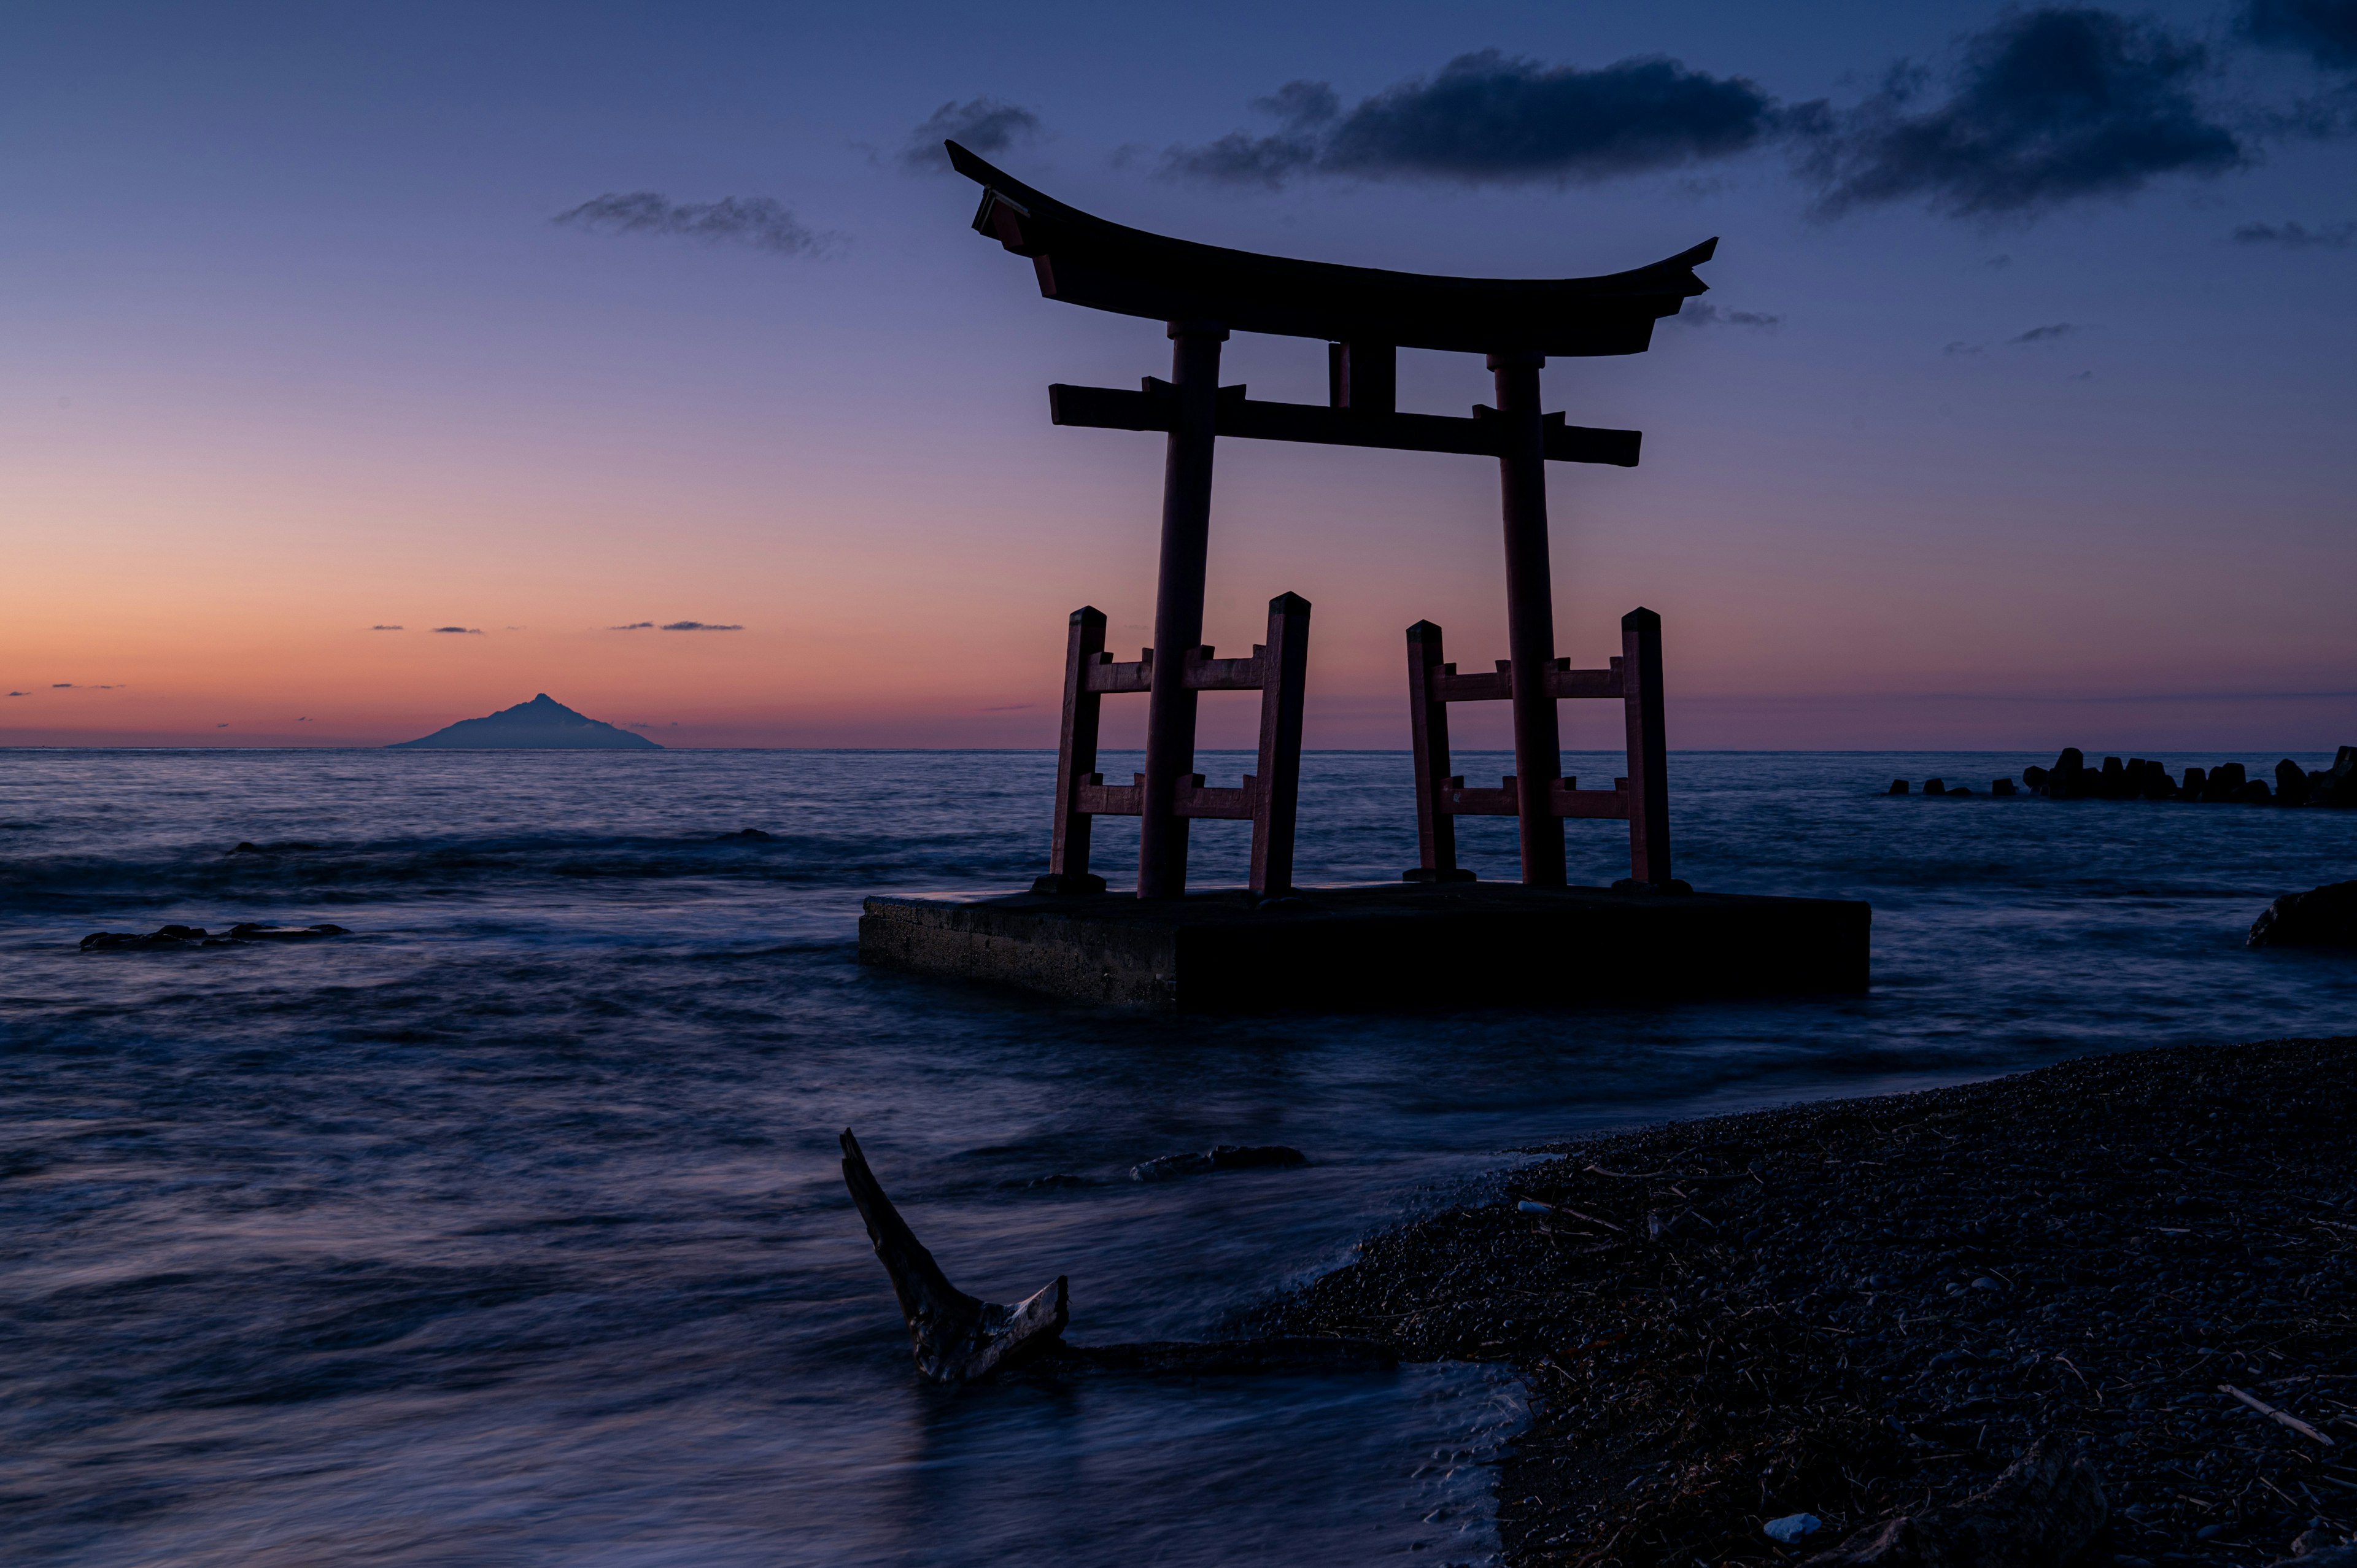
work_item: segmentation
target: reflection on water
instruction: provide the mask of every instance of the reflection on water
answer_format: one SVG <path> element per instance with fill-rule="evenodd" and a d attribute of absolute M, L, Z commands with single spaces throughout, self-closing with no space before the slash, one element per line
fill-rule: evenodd
<path fill-rule="evenodd" d="M 838 1180 L 834 1133 L 856 1125 L 883 1180 L 961 1286 L 1007 1300 L 1069 1273 L 1077 1340 L 1211 1335 L 1400 1215 L 1480 1190 L 1517 1144 L 1631 1119 L 1948 1079 L 2120 1045 L 2346 1029 L 2357 968 L 2330 955 L 2244 951 L 2241 933 L 2274 894 L 2348 875 L 2357 813 L 1878 796 L 1892 776 L 1996 777 L 2034 758 L 1694 755 L 1674 761 L 1679 871 L 1705 887 L 1865 897 L 1876 903 L 1876 991 L 1842 1002 L 1177 1023 L 1125 1017 L 859 970 L 850 935 L 865 891 L 1016 886 L 1039 869 L 1050 758 L 1028 754 L 665 753 L 656 756 L 0 752 L 0 1522 L 15 1559 L 47 1563 L 967 1564 L 1027 1552 L 1077 1562 L 1479 1563 L 1493 1555 L 1486 1465 L 1518 1421 L 1520 1390 L 1488 1368 L 1410 1368 L 1391 1375 L 1163 1380 L 1099 1375 L 951 1393 L 915 1385 L 891 1294 Z M 1304 791 L 1304 878 L 1388 881 L 1415 856 L 1404 757 L 1313 754 Z M 331 918 L 357 935 L 303 947 L 81 955 L 86 930 Z M 1313 1165 L 1136 1185 L 1131 1165 L 1220 1142 L 1295 1144 Z M 1243 829 L 1198 832 L 1201 880 L 1242 880 Z M 1608 881 L 1626 849 L 1605 823 L 1577 835 L 1574 875 Z M 1470 822 L 1468 864 L 1511 875 L 1511 822 Z M 317 851 L 231 857 L 230 845 L 291 840 Z M 775 841 L 714 843 L 749 825 Z"/>

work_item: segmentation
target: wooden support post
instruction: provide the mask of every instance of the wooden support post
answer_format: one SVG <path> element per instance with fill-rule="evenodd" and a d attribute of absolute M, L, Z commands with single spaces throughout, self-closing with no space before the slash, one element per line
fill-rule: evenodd
<path fill-rule="evenodd" d="M 1070 617 L 1067 665 L 1063 693 L 1049 874 L 1035 881 L 1031 891 L 1045 894 L 1099 893 L 1105 889 L 1104 880 L 1089 873 L 1092 816 L 1078 809 L 1080 783 L 1096 773 L 1103 693 L 1090 688 L 1089 671 L 1104 662 L 1106 617 L 1092 607 L 1083 607 Z"/>
<path fill-rule="evenodd" d="M 1366 414 L 1390 414 L 1396 412 L 1396 349 L 1389 344 L 1352 341 L 1329 343 L 1329 407 Z"/>
<path fill-rule="evenodd" d="M 1137 894 L 1140 898 L 1179 898 L 1186 890 L 1188 822 L 1176 810 L 1179 783 L 1193 774 L 1198 692 L 1187 683 L 1188 663 L 1202 639 L 1221 345 L 1229 335 L 1225 327 L 1212 322 L 1172 321 L 1167 328 L 1173 344 L 1173 417 L 1168 439 L 1154 643 L 1157 652 L 1149 689 Z"/>
<path fill-rule="evenodd" d="M 1490 355 L 1496 388 L 1507 586 L 1508 629 L 1516 773 L 1520 782 L 1519 820 L 1522 879 L 1525 886 L 1563 886 L 1566 880 L 1564 826 L 1552 809 L 1552 795 L 1562 770 L 1557 713 L 1548 676 L 1555 664 L 1544 431 L 1539 373 L 1544 358 L 1535 352 Z"/>
<path fill-rule="evenodd" d="M 1289 591 L 1270 600 L 1266 644 L 1260 652 L 1262 703 L 1256 782 L 1252 791 L 1254 820 L 1249 886 L 1256 896 L 1276 897 L 1291 891 L 1297 803 L 1310 603 Z"/>
<path fill-rule="evenodd" d="M 1443 659 L 1443 629 L 1429 621 L 1419 621 L 1406 630 L 1412 736 L 1419 848 L 1419 866 L 1403 873 L 1403 880 L 1416 882 L 1473 881 L 1473 874 L 1457 867 L 1454 814 L 1446 808 L 1444 794 L 1452 785 L 1447 704 L 1437 689 Z"/>
<path fill-rule="evenodd" d="M 1641 607 L 1622 617 L 1624 650 L 1621 664 L 1625 704 L 1629 776 L 1626 785 L 1632 880 L 1662 886 L 1672 881 L 1672 869 L 1666 776 L 1666 742 L 1663 686 L 1661 620 L 1658 614 Z"/>

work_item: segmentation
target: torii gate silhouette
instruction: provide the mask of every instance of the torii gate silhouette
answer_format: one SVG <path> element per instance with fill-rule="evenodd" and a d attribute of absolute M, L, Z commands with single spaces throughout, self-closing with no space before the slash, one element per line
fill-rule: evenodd
<path fill-rule="evenodd" d="M 1623 618 L 1623 653 L 1605 670 L 1575 671 L 1555 655 L 1544 467 L 1548 460 L 1636 466 L 1640 433 L 1580 427 L 1542 412 L 1540 371 L 1547 358 L 1637 354 L 1650 348 L 1653 324 L 1707 289 L 1693 270 L 1714 255 L 1716 238 L 1652 265 L 1600 277 L 1507 281 L 1406 274 L 1256 254 L 1176 240 L 1112 223 L 1053 200 L 950 141 L 952 166 L 985 188 L 974 229 L 1032 262 L 1044 297 L 1165 323 L 1174 349 L 1170 381 L 1146 378 L 1141 392 L 1057 385 L 1049 389 L 1054 424 L 1168 433 L 1154 648 L 1135 664 L 1114 664 L 1103 652 L 1104 617 L 1091 607 L 1074 613 L 1071 628 L 1050 869 L 1037 892 L 1102 892 L 1104 882 L 1088 873 L 1089 819 L 1101 813 L 1141 816 L 1137 897 L 1171 899 L 1185 894 L 1189 819 L 1246 816 L 1254 822 L 1252 890 L 1271 897 L 1289 888 L 1308 604 L 1289 593 L 1272 602 L 1270 642 L 1247 660 L 1215 660 L 1201 644 L 1214 443 L 1222 435 L 1496 456 L 1501 467 L 1510 655 L 1494 674 L 1460 674 L 1440 660 L 1440 628 L 1422 621 L 1407 631 L 1422 862 L 1408 880 L 1469 880 L 1455 865 L 1453 817 L 1473 813 L 1517 816 L 1523 884 L 1565 885 L 1565 817 L 1627 819 L 1633 882 L 1666 887 L 1670 875 L 1659 617 L 1641 607 Z M 1222 344 L 1235 330 L 1318 338 L 1329 342 L 1329 405 L 1257 402 L 1217 384 Z M 1264 703 L 1260 769 L 1240 790 L 1207 789 L 1193 768 L 1199 691 L 1259 688 Z M 1396 411 L 1397 348 L 1484 353 L 1495 380 L 1497 403 L 1463 419 Z M 1627 705 L 1631 774 L 1613 790 L 1581 790 L 1562 776 L 1557 699 L 1614 697 Z M 1469 789 L 1448 772 L 1446 703 L 1474 699 L 1511 702 L 1517 774 L 1498 789 Z M 1125 690 L 1149 696 L 1145 769 L 1134 786 L 1106 786 L 1094 771 L 1099 697 Z"/>

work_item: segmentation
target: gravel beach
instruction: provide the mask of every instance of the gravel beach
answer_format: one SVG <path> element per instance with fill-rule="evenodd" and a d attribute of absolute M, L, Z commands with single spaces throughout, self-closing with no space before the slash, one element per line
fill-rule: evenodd
<path fill-rule="evenodd" d="M 1887 1521 L 1978 1492 L 2041 1435 L 2073 1444 L 2099 1474 L 2111 1518 L 2079 1562 L 2263 1563 L 2346 1541 L 2357 1528 L 2357 1184 L 2349 1136 L 2357 1088 L 2357 1038 L 2144 1050 L 2090 1058 L 1991 1082 L 1697 1121 L 1561 1145 L 1512 1176 L 1498 1200 L 1445 1213 L 1382 1237 L 1277 1310 L 1284 1330 L 1374 1338 L 1409 1358 L 1510 1362 L 1531 1388 L 1534 1421 L 1500 1476 L 1501 1528 L 1510 1563 L 1630 1564 L 1790 1563 Z M 1815 1520 L 1787 1547 L 1762 1530 L 1798 1514 Z"/>

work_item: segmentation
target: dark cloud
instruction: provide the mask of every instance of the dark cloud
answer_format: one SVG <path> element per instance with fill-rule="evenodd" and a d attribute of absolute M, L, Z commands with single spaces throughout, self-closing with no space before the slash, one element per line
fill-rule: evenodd
<path fill-rule="evenodd" d="M 668 631 L 732 631 L 745 629 L 740 624 L 712 624 L 691 620 L 683 620 L 664 625 L 660 628 Z"/>
<path fill-rule="evenodd" d="M 1278 124 L 1275 134 L 1257 136 L 1240 131 L 1200 146 L 1170 148 L 1164 169 L 1178 177 L 1222 183 L 1276 186 L 1298 175 L 1428 179 L 1463 183 L 1583 182 L 1686 165 L 1747 151 L 1775 133 L 1780 118 L 1771 98 L 1747 79 L 1712 77 L 1666 57 L 1631 58 L 1595 70 L 1545 64 L 1490 50 L 1458 56 L 1432 76 L 1394 85 L 1345 111 L 1334 90 L 1325 82 L 1296 81 L 1253 105 Z"/>
<path fill-rule="evenodd" d="M 652 629 L 656 624 L 650 620 L 610 627 L 607 629 L 624 631 L 640 629 Z"/>
<path fill-rule="evenodd" d="M 400 631 L 404 629 L 403 626 L 392 624 L 377 624 L 369 628 L 374 631 Z"/>
<path fill-rule="evenodd" d="M 2237 227 L 2231 237 L 2239 244 L 2273 245 L 2287 249 L 2346 249 L 2357 239 L 2357 223 L 2345 222 L 2311 229 L 2297 221 L 2276 224 L 2255 222 Z"/>
<path fill-rule="evenodd" d="M 900 156 L 903 166 L 920 173 L 949 172 L 951 167 L 943 143 L 951 139 L 981 155 L 991 156 L 1037 138 L 1043 129 L 1039 116 L 1030 110 L 984 96 L 962 103 L 948 101 L 912 132 Z"/>
<path fill-rule="evenodd" d="M 1814 111 L 1799 124 L 1802 171 L 1823 188 L 1818 214 L 1829 217 L 1860 206 L 1921 199 L 1938 211 L 1985 218 L 2029 214 L 2074 199 L 2127 195 L 2160 175 L 2216 175 L 2245 163 L 2246 151 L 2233 133 L 2209 116 L 2193 93 L 2208 62 L 2201 46 L 2154 24 L 2086 7 L 2047 7 L 2014 13 L 1964 41 L 1963 65 L 1946 98 L 1927 102 L 1928 72 L 1907 63 L 1893 69 L 1882 91 L 1850 111 Z"/>
<path fill-rule="evenodd" d="M 434 633 L 447 634 L 483 635 L 479 628 L 470 628 L 460 626 L 447 626 L 430 628 Z"/>
<path fill-rule="evenodd" d="M 2072 334 L 2079 329 L 2072 323 L 2065 322 L 2038 326 L 2007 340 L 2009 345 L 2022 345 L 2054 341 Z"/>
<path fill-rule="evenodd" d="M 74 689 L 74 683 L 67 682 L 53 682 L 51 689 L 55 690 L 63 689 Z"/>
<path fill-rule="evenodd" d="M 2357 0 L 2246 0 L 2237 19 L 2237 30 L 2243 38 L 2260 45 L 2303 54 L 2319 65 L 2336 70 L 2357 70 Z"/>
<path fill-rule="evenodd" d="M 1758 328 L 1771 328 L 1781 325 L 1782 316 L 1736 310 L 1726 310 L 1717 306 L 1698 301 L 1689 301 L 1674 319 L 1689 326 L 1727 326 Z"/>
<path fill-rule="evenodd" d="M 11 698 L 29 696 L 30 693 L 22 691 L 11 691 L 5 694 Z"/>
<path fill-rule="evenodd" d="M 827 254 L 841 245 L 843 235 L 812 231 L 781 204 L 768 198 L 726 198 L 711 203 L 674 203 L 656 192 L 643 191 L 625 194 L 608 193 L 556 216 L 552 222 L 611 234 L 647 234 L 684 237 L 714 244 L 737 243 L 780 254 L 815 256 Z"/>
<path fill-rule="evenodd" d="M 1953 340 L 1943 346 L 1943 354 L 1949 357 L 1964 357 L 1980 355 L 1986 351 L 1983 346 L 1962 340 Z"/>

